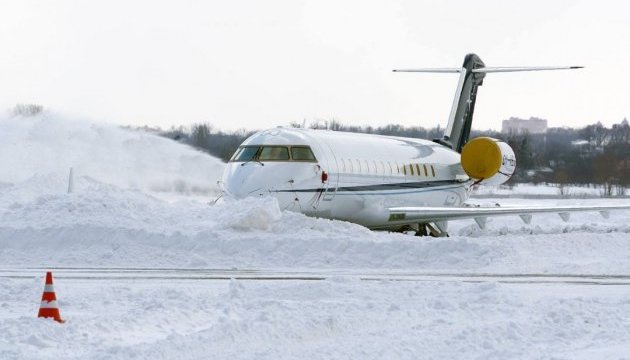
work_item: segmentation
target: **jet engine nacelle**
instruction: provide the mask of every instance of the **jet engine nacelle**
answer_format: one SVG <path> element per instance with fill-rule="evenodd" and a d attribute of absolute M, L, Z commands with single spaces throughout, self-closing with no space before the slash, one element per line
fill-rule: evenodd
<path fill-rule="evenodd" d="M 504 183 L 513 175 L 516 165 L 516 160 L 514 152 L 508 144 L 499 140 L 487 137 L 480 137 L 470 140 L 463 148 L 461 154 L 461 163 L 464 170 L 469 177 L 485 185 L 498 185 Z"/>

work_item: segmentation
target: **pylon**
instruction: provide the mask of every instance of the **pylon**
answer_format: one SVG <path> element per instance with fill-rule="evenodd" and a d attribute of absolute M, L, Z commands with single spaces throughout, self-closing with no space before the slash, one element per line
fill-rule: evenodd
<path fill-rule="evenodd" d="M 51 318 L 60 323 L 64 323 L 65 321 L 61 319 L 59 310 L 57 306 L 56 297 L 53 285 L 53 281 L 52 272 L 47 272 L 45 286 L 39 311 L 38 317 Z"/>

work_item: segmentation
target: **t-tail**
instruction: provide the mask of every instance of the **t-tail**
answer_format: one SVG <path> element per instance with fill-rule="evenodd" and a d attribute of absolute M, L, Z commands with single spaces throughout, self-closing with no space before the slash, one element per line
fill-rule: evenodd
<path fill-rule="evenodd" d="M 486 67 L 483 61 L 475 54 L 467 54 L 461 68 L 438 68 L 410 69 L 392 70 L 396 72 L 452 73 L 460 73 L 459 79 L 447 126 L 444 133 L 443 138 L 435 139 L 436 142 L 449 147 L 460 153 L 469 139 L 477 93 L 478 87 L 482 85 L 484 77 L 488 73 L 553 70 L 579 69 L 583 66 L 559 66 L 537 67 Z"/>

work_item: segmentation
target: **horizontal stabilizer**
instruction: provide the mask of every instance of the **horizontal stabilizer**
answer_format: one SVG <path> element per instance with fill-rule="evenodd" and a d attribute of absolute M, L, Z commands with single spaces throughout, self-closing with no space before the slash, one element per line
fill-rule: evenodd
<path fill-rule="evenodd" d="M 420 68 L 418 69 L 396 69 L 391 71 L 396 72 L 410 72 L 431 73 L 459 73 L 463 71 L 465 71 L 465 69 L 459 68 Z"/>
<path fill-rule="evenodd" d="M 544 66 L 540 67 L 482 67 L 469 70 L 473 73 L 492 73 L 515 72 L 535 71 L 556 70 L 568 70 L 585 68 L 582 66 Z M 396 69 L 391 71 L 396 72 L 407 72 L 430 73 L 461 73 L 467 70 L 464 68 L 419 68 L 417 69 Z"/>
<path fill-rule="evenodd" d="M 561 70 L 580 69 L 584 66 L 546 66 L 544 67 L 484 67 L 470 70 L 474 73 L 491 73 L 514 72 L 534 71 L 555 70 Z"/>

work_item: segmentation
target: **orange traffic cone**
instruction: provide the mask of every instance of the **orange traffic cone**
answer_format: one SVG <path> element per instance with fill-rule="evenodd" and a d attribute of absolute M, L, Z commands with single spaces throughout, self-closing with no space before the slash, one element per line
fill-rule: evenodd
<path fill-rule="evenodd" d="M 60 323 L 64 323 L 64 320 L 61 319 L 59 310 L 57 306 L 56 297 L 53 285 L 52 272 L 47 272 L 45 286 L 39 311 L 38 317 L 51 318 Z"/>

